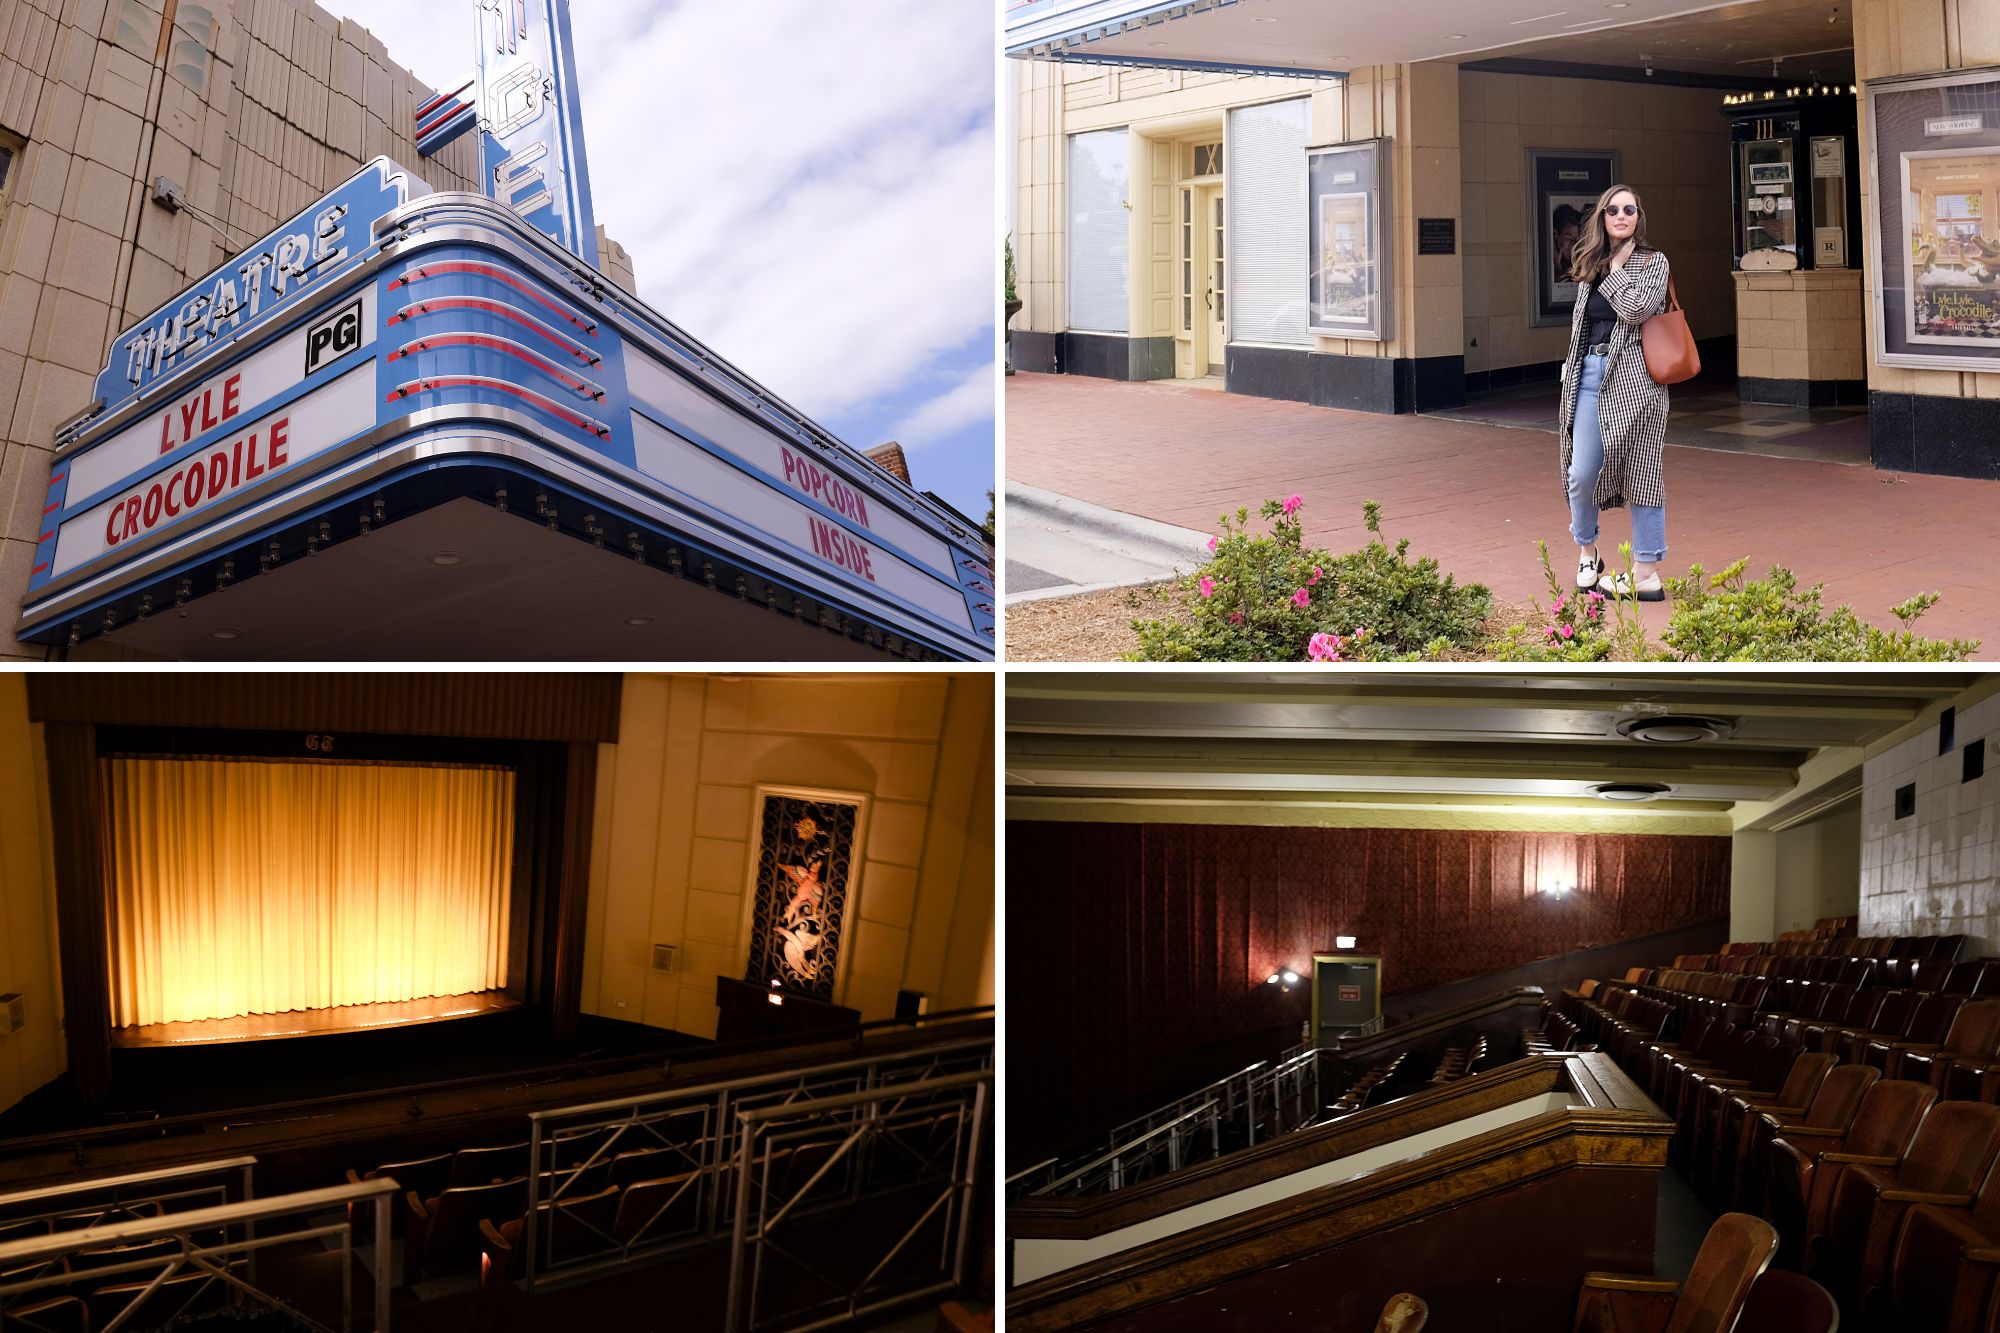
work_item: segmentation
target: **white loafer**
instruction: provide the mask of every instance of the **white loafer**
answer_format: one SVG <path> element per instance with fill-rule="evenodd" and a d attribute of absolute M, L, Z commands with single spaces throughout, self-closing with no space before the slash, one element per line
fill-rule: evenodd
<path fill-rule="evenodd" d="M 1665 601 L 1666 594 L 1660 576 L 1655 572 L 1638 581 L 1636 587 L 1629 573 L 1605 574 L 1597 585 L 1600 591 L 1612 598 L 1650 602 Z"/>
<path fill-rule="evenodd" d="M 1604 566 L 1601 557 L 1594 558 L 1585 553 L 1580 556 L 1575 585 L 1579 591 L 1587 591 L 1598 586 L 1604 574 Z"/>

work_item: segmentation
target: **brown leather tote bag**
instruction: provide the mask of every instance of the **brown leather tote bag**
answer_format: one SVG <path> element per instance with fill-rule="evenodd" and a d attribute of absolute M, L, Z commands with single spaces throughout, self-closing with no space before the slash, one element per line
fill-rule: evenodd
<path fill-rule="evenodd" d="M 1698 375 L 1700 368 L 1699 355 L 1670 277 L 1668 309 L 1647 319 L 1640 328 L 1643 353 L 1650 377 L 1664 386 L 1681 383 Z"/>

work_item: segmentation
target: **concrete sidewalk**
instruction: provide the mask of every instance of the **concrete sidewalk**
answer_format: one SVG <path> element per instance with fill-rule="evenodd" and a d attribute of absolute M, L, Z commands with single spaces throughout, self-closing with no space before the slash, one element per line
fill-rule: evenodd
<path fill-rule="evenodd" d="M 1385 538 L 1411 537 L 1413 555 L 1431 555 L 1458 578 L 1487 584 L 1503 602 L 1548 601 L 1535 541 L 1547 540 L 1558 575 L 1566 581 L 1575 568 L 1554 435 L 1429 417 L 1366 414 L 1148 383 L 1020 373 L 1007 380 L 1007 480 L 1170 525 L 1212 532 L 1218 514 L 1297 493 L 1305 499 L 1305 541 L 1341 551 L 1363 544 L 1362 502 L 1381 502 Z M 1918 624 L 1926 636 L 1980 638 L 1982 661 L 2000 655 L 2000 482 L 1893 473 L 1862 467 L 1668 446 L 1665 465 L 1670 574 L 1698 561 L 1711 573 L 1746 555 L 1754 575 L 1784 563 L 1807 585 L 1823 581 L 1828 605 L 1848 603 L 1867 621 L 1893 629 L 1889 607 L 1918 592 L 1938 591 L 1943 601 Z M 1607 512 L 1600 539 L 1607 554 L 1631 534 L 1625 511 Z M 1655 632 L 1666 624 L 1667 606 L 1644 607 Z"/>
<path fill-rule="evenodd" d="M 1205 546 L 1209 534 L 1111 510 L 1020 483 L 1009 483 L 1005 492 L 1008 538 L 1005 587 L 1007 604 L 1159 582 L 1201 564 L 1208 556 Z"/>

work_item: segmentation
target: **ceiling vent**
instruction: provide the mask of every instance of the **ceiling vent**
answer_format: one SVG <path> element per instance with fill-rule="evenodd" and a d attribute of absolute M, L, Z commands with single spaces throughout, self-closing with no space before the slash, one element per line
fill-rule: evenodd
<path fill-rule="evenodd" d="M 652 945 L 652 954 L 651 971 L 667 973 L 675 970 L 677 958 L 678 946 L 669 944 L 657 944 Z"/>
<path fill-rule="evenodd" d="M 1650 783 L 1613 782 L 1595 784 L 1587 788 L 1588 792 L 1602 800 L 1632 803 L 1651 801 L 1669 792 L 1670 788 L 1666 784 Z"/>
<path fill-rule="evenodd" d="M 1727 739 L 1733 732 L 1733 724 L 1719 719 L 1693 715 L 1662 715 L 1631 719 L 1617 725 L 1618 734 L 1632 740 L 1658 744 L 1687 744 Z"/>

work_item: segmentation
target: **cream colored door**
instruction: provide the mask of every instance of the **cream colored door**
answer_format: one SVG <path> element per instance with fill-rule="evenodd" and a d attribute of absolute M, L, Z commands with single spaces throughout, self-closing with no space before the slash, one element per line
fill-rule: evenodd
<path fill-rule="evenodd" d="M 1201 249 L 1200 276 L 1203 302 L 1207 364 L 1210 374 L 1222 375 L 1227 336 L 1225 323 L 1226 295 L 1226 255 L 1224 194 L 1221 186 L 1208 186 L 1197 190 L 1200 222 L 1195 229 Z"/>

